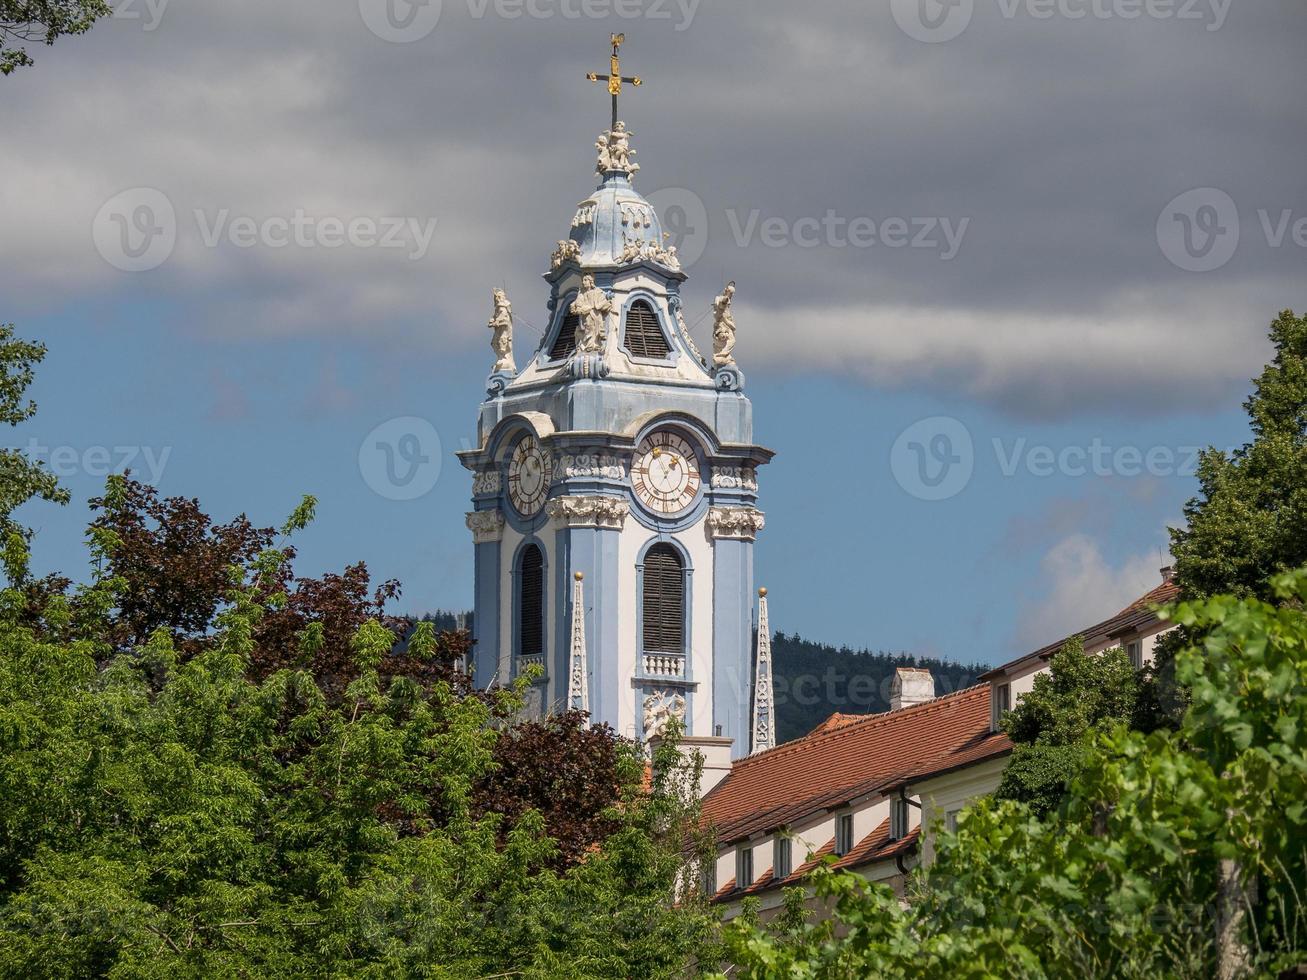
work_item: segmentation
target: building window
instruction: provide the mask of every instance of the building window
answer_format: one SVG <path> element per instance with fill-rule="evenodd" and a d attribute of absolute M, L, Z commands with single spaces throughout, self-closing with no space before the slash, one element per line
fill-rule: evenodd
<path fill-rule="evenodd" d="M 683 561 L 678 550 L 668 543 L 660 543 L 653 546 L 645 555 L 643 566 L 642 627 L 644 652 L 683 654 L 685 639 L 685 578 Z"/>
<path fill-rule="evenodd" d="M 644 300 L 636 300 L 629 308 L 626 315 L 625 346 L 634 357 L 654 359 L 666 359 L 671 353 L 667 340 L 659 324 L 658 317 L 651 305 Z"/>
<path fill-rule="evenodd" d="M 901 797 L 891 800 L 889 840 L 900 840 L 907 836 L 909 829 L 909 802 Z"/>
<path fill-rule="evenodd" d="M 576 348 L 576 333 L 580 320 L 579 314 L 569 313 L 565 315 L 557 337 L 549 353 L 549 360 L 554 361 L 566 359 L 574 353 Z"/>
<path fill-rule="evenodd" d="M 848 854 L 853 848 L 853 815 L 849 813 L 838 815 L 836 822 L 835 854 L 842 856 Z"/>
<path fill-rule="evenodd" d="M 544 654 L 544 565 L 543 554 L 538 546 L 531 544 L 523 549 L 519 562 L 519 603 L 518 652 L 520 657 L 542 659 Z"/>
<path fill-rule="evenodd" d="M 792 843 L 789 837 L 777 837 L 774 843 L 773 872 L 773 878 L 779 880 L 788 877 L 792 872 Z"/>
<path fill-rule="evenodd" d="M 1126 644 L 1126 651 L 1132 665 L 1137 669 L 1142 668 L 1143 664 L 1142 640 L 1134 640 Z"/>
<path fill-rule="evenodd" d="M 709 897 L 714 896 L 717 890 L 716 855 L 714 854 L 703 859 L 700 878 L 700 887 L 703 894 Z"/>
<path fill-rule="evenodd" d="M 1011 685 L 1007 682 L 993 685 L 991 689 L 992 727 L 994 731 L 999 730 L 1001 720 L 1003 716 L 1011 707 Z"/>
<path fill-rule="evenodd" d="M 958 818 L 961 811 L 957 809 L 946 811 L 945 818 L 945 828 L 949 833 L 956 832 L 958 824 Z"/>
<path fill-rule="evenodd" d="M 736 860 L 736 888 L 746 888 L 753 883 L 753 851 L 751 847 L 742 846 L 737 849 Z"/>

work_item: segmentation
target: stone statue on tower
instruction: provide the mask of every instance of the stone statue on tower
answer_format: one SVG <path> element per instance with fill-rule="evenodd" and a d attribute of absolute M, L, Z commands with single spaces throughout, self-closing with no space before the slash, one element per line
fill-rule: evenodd
<path fill-rule="evenodd" d="M 513 355 L 513 322 L 510 303 L 504 289 L 495 287 L 492 292 L 493 302 L 493 313 L 487 327 L 492 331 L 491 347 L 497 358 L 492 372 L 499 373 L 516 373 L 516 367 Z"/>
<path fill-rule="evenodd" d="M 582 279 L 580 292 L 570 306 L 569 311 L 579 316 L 580 322 L 577 329 L 576 346 L 577 351 L 583 353 L 598 353 L 603 351 L 607 333 L 607 318 L 613 309 L 611 301 L 604 290 L 596 287 L 593 275 L 587 273 Z"/>
<path fill-rule="evenodd" d="M 736 327 L 732 310 L 732 303 L 736 287 L 734 281 L 730 281 L 713 301 L 714 325 L 713 329 L 714 345 L 714 364 L 720 367 L 735 364 L 733 353 L 736 342 Z"/>

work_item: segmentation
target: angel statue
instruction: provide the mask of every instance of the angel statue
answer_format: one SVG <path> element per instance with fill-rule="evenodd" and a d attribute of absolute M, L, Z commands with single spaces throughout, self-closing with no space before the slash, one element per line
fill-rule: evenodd
<path fill-rule="evenodd" d="M 491 348 L 498 357 L 492 372 L 516 374 L 516 368 L 512 350 L 513 342 L 513 321 L 510 302 L 504 289 L 495 287 L 493 291 L 493 313 L 487 327 L 492 331 Z"/>
<path fill-rule="evenodd" d="M 713 329 L 714 345 L 714 364 L 719 367 L 735 364 L 733 353 L 736 342 L 736 327 L 731 306 L 736 287 L 734 281 L 730 281 L 713 301 L 714 325 Z"/>
<path fill-rule="evenodd" d="M 587 274 L 582 277 L 581 289 L 576 298 L 569 307 L 569 312 L 577 315 L 580 319 L 576 335 L 576 350 L 581 353 L 594 353 L 602 351 L 606 337 L 607 316 L 612 312 L 612 304 L 605 291 L 596 287 L 593 275 Z"/>
<path fill-rule="evenodd" d="M 639 170 L 639 164 L 633 162 L 631 158 L 635 155 L 636 151 L 630 148 L 629 139 L 632 134 L 623 121 L 617 121 L 612 130 L 604 131 L 598 139 L 595 145 L 599 153 L 596 171 L 601 174 L 607 171 L 617 170 L 633 174 Z"/>

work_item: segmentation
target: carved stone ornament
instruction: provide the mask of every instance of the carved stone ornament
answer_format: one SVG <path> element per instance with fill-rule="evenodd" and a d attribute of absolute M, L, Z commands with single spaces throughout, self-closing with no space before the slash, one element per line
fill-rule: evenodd
<path fill-rule="evenodd" d="M 579 243 L 570 239 L 559 240 L 551 256 L 551 269 L 559 269 L 565 262 L 578 260 L 581 252 L 581 247 Z"/>
<path fill-rule="evenodd" d="M 501 472 L 497 469 L 492 469 L 475 473 L 473 480 L 473 487 L 472 491 L 474 496 L 497 494 L 501 491 L 502 483 Z"/>
<path fill-rule="evenodd" d="M 757 491 L 758 487 L 755 467 L 713 467 L 711 478 L 711 488 L 716 489 Z"/>
<path fill-rule="evenodd" d="M 642 706 L 643 710 L 643 723 L 644 737 L 648 739 L 662 734 L 673 719 L 683 725 L 686 717 L 686 700 L 683 694 L 658 691 L 650 694 L 644 698 Z"/>
<path fill-rule="evenodd" d="M 555 481 L 566 479 L 602 479 L 623 481 L 626 475 L 625 466 L 620 458 L 612 455 L 584 453 L 563 455 L 556 466 L 554 476 Z"/>
<path fill-rule="evenodd" d="M 474 543 L 478 544 L 498 541 L 502 539 L 505 522 L 505 517 L 502 511 L 497 509 L 468 512 L 466 516 L 467 527 L 472 531 Z"/>
<path fill-rule="evenodd" d="M 644 260 L 653 261 L 673 271 L 679 271 L 681 267 L 675 246 L 663 247 L 656 242 L 628 236 L 623 231 L 623 249 L 618 260 L 620 264 L 628 264 Z M 663 237 L 669 237 L 666 232 Z"/>
<path fill-rule="evenodd" d="M 744 507 L 710 507 L 706 522 L 712 538 L 754 540 L 757 533 L 765 527 L 764 513 L 754 508 Z"/>
<path fill-rule="evenodd" d="M 696 345 L 686 323 L 679 296 L 669 297 L 669 306 L 673 311 L 681 336 L 695 357 L 706 366 L 707 362 Z"/>
<path fill-rule="evenodd" d="M 625 501 L 611 496 L 563 496 L 552 499 L 546 506 L 548 517 L 568 527 L 595 527 L 621 530 L 629 513 L 629 504 Z"/>
<path fill-rule="evenodd" d="M 624 121 L 617 121 L 610 130 L 605 130 L 599 137 L 595 144 L 598 154 L 596 172 L 602 175 L 610 171 L 624 172 L 629 176 L 633 176 L 641 167 L 633 161 L 636 151 L 630 147 L 629 139 L 634 134 L 627 129 Z"/>

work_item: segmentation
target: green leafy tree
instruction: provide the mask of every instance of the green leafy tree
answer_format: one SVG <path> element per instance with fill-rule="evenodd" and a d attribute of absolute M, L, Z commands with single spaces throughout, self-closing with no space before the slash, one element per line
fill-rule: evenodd
<path fill-rule="evenodd" d="M 1276 353 L 1254 384 L 1254 391 L 1245 403 L 1254 439 L 1231 453 L 1211 447 L 1202 454 L 1197 472 L 1201 493 L 1185 507 L 1186 526 L 1170 531 L 1182 599 L 1198 599 L 1220 594 L 1269 598 L 1271 577 L 1307 563 L 1307 318 L 1285 311 L 1270 326 L 1270 337 Z"/>
<path fill-rule="evenodd" d="M 825 870 L 813 879 L 818 898 L 834 910 L 832 919 L 790 924 L 778 935 L 743 921 L 726 928 L 726 944 L 733 977 L 1192 977 L 1270 975 L 1299 962 L 1307 949 L 1307 645 L 1307 569 L 1277 577 L 1269 589 L 1273 603 L 1227 595 L 1179 605 L 1168 615 L 1203 640 L 1180 651 L 1175 667 L 1193 697 L 1179 729 L 1142 733 L 1122 724 L 1094 731 L 1063 808 L 1042 820 L 1023 802 L 983 799 L 963 812 L 956 832 L 939 834 L 936 862 L 911 880 L 912 901 L 905 907 L 890 890 L 851 873 Z"/>
<path fill-rule="evenodd" d="M 0 0 L 0 74 L 8 75 L 19 67 L 32 65 L 33 61 L 24 48 L 23 43 L 36 43 L 50 45 L 60 36 L 84 33 L 90 29 L 97 19 L 111 14 L 112 9 L 107 0 Z"/>
<path fill-rule="evenodd" d="M 9 583 L 0 596 L 0 977 L 318 976 L 541 977 L 683 976 L 698 962 L 718 962 L 715 917 L 708 905 L 683 887 L 684 846 L 697 827 L 696 769 L 665 745 L 654 758 L 650 777 L 638 748 L 575 713 L 525 725 L 516 723 L 532 676 L 500 691 L 475 691 L 457 659 L 467 653 L 466 634 L 438 635 L 430 622 L 419 623 L 401 647 L 362 569 L 313 581 L 293 576 L 289 538 L 310 523 L 315 502 L 308 497 L 278 532 L 212 523 L 193 501 L 162 501 L 125 479 L 113 479 L 88 534 L 93 574 L 84 586 L 56 576 L 36 584 L 28 571 L 30 537 L 13 528 L 0 545 Z M 21 400 L 39 347 L 0 344 L 0 407 L 15 424 L 33 413 Z M 19 502 L 40 495 L 39 470 L 15 463 L 0 471 L 5 499 Z"/>
<path fill-rule="evenodd" d="M 1050 659 L 1049 670 L 1034 677 L 1033 686 L 1002 719 L 1002 729 L 1016 743 L 997 792 L 999 798 L 1026 802 L 1037 815 L 1048 814 L 1060 804 L 1085 752 L 1087 736 L 1097 730 L 1105 730 L 1116 723 L 1130 720 L 1136 712 L 1140 690 L 1139 676 L 1126 653 L 1119 646 L 1092 656 L 1086 655 L 1079 637 L 1072 639 Z"/>
<path fill-rule="evenodd" d="M 0 448 L 0 536 L 7 540 L 13 533 L 27 536 L 28 532 L 14 521 L 14 510 L 35 498 L 63 504 L 68 502 L 68 493 L 58 486 L 56 478 L 44 465 L 32 460 L 20 449 Z M 34 377 L 34 367 L 43 360 L 47 350 L 44 345 L 16 338 L 13 324 L 0 324 L 0 422 L 13 427 L 32 418 L 36 412 L 36 404 L 27 397 L 27 391 Z"/>

